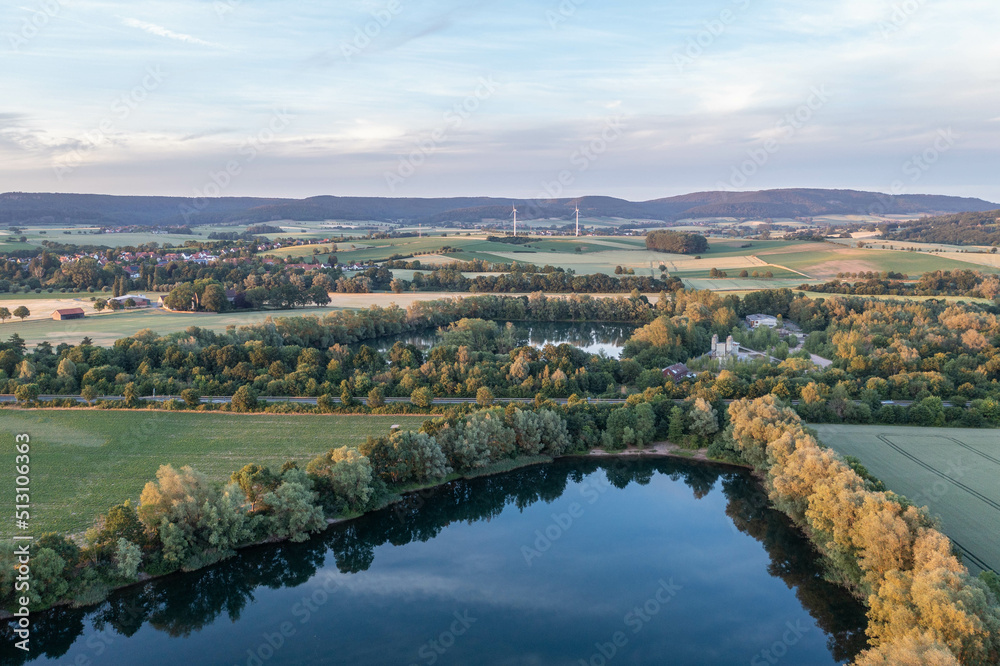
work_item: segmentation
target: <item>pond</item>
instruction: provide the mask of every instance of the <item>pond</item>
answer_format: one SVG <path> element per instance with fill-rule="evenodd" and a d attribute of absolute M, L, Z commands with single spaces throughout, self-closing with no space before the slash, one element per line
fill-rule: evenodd
<path fill-rule="evenodd" d="M 824 582 L 815 552 L 784 516 L 770 509 L 758 484 L 745 471 L 665 459 L 626 460 L 585 458 L 560 461 L 487 478 L 458 481 L 354 521 L 335 526 L 310 542 L 252 548 L 208 570 L 178 575 L 123 591 L 93 609 L 61 609 L 35 615 L 31 657 L 12 656 L 9 630 L 3 647 L 6 663 L 139 664 L 146 666 L 186 664 L 545 664 L 768 664 L 784 657 L 788 664 L 843 664 L 865 646 L 865 609 L 839 588 Z"/>
<path fill-rule="evenodd" d="M 597 322 L 513 322 L 528 344 L 540 348 L 548 344 L 571 344 L 593 354 L 605 353 L 609 358 L 619 358 L 625 344 L 636 329 L 635 325 Z M 430 330 L 425 332 L 379 338 L 363 343 L 355 343 L 353 347 L 358 348 L 365 343 L 381 352 L 386 352 L 398 341 L 404 344 L 412 344 L 424 352 L 440 342 L 440 338 L 436 331 Z"/>

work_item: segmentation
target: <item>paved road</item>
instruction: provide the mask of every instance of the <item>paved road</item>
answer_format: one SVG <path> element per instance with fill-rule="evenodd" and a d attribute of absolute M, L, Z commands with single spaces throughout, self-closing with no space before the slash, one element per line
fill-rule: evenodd
<path fill-rule="evenodd" d="M 257 399 L 269 402 L 286 402 L 313 405 L 317 404 L 317 397 L 261 396 Z M 434 404 L 460 404 L 477 402 L 475 397 L 446 397 L 433 399 Z M 45 401 L 71 399 L 81 403 L 86 401 L 81 395 L 41 395 L 38 400 Z M 204 403 L 220 404 L 231 402 L 231 396 L 203 396 L 200 401 Z M 595 404 L 624 404 L 627 399 L 584 398 L 589 402 Z M 494 401 L 499 404 L 514 403 L 534 403 L 534 398 L 498 398 Z M 146 396 L 141 400 L 161 402 L 171 399 L 181 400 L 180 396 Z M 410 403 L 410 397 L 385 397 L 386 403 Z M 889 400 L 882 403 L 905 407 L 911 406 L 912 400 Z M 0 394 L 0 403 L 9 403 L 16 402 L 16 398 L 9 394 Z M 98 396 L 99 400 L 122 400 L 123 396 Z M 569 401 L 565 398 L 551 398 L 556 404 L 565 404 Z M 340 403 L 340 397 L 332 397 L 333 403 Z M 357 397 L 358 402 L 365 402 L 365 397 Z M 943 402 L 944 407 L 950 407 L 953 403 Z M 734 400 L 723 400 L 723 404 L 730 404 Z M 790 401 L 794 406 L 799 401 Z M 677 398 L 678 403 L 685 401 Z"/>

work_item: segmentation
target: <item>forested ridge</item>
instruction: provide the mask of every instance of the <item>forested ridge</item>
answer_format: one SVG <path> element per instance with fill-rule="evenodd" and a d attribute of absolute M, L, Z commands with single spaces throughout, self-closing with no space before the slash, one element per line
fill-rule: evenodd
<path fill-rule="evenodd" d="M 967 245 L 995 246 L 1000 244 L 1000 209 L 980 212 L 966 212 L 950 215 L 926 218 L 906 223 L 885 225 L 883 230 L 885 240 Z"/>

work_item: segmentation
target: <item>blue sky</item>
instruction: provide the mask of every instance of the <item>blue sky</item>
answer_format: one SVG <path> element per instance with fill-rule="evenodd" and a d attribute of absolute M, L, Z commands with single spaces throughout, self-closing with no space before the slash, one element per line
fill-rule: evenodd
<path fill-rule="evenodd" d="M 601 194 L 641 200 L 701 190 L 791 187 L 845 187 L 901 193 L 943 193 L 1000 200 L 1000 43 L 994 37 L 1000 6 L 987 0 L 901 0 L 662 2 L 423 0 L 356 1 L 187 0 L 115 2 L 80 0 L 14 0 L 0 9 L 0 190 L 150 194 L 438 196 L 461 195 L 531 196 Z"/>

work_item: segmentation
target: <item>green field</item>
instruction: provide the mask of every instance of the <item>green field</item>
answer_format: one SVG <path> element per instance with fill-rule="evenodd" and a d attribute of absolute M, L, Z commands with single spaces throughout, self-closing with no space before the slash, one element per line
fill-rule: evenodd
<path fill-rule="evenodd" d="M 425 417 L 399 416 L 284 415 L 133 411 L 64 410 L 25 410 L 1 410 L 3 451 L 12 452 L 14 434 L 30 434 L 32 533 L 37 536 L 47 531 L 78 533 L 91 525 L 93 518 L 113 505 L 130 498 L 136 502 L 146 481 L 153 479 L 160 464 L 189 465 L 215 479 L 226 480 L 230 473 L 253 461 L 277 467 L 290 458 L 302 464 L 329 448 L 361 444 L 368 435 L 386 434 L 392 424 L 417 429 Z M 9 519 L 0 525 L 0 537 L 9 538 L 13 533 Z M 8 505 L 13 505 L 13 487 L 5 489 Z"/>
<path fill-rule="evenodd" d="M 241 326 L 261 322 L 270 317 L 300 316 L 310 314 L 321 316 L 341 308 L 333 307 L 317 308 L 300 308 L 292 310 L 280 310 L 232 312 L 220 314 L 206 313 L 175 313 L 156 308 L 134 310 L 96 316 L 91 315 L 81 319 L 62 321 L 43 319 L 22 322 L 15 320 L 0 325 L 0 336 L 6 338 L 15 331 L 31 345 L 46 340 L 55 345 L 61 343 L 78 344 L 83 337 L 89 336 L 96 345 L 109 345 L 116 340 L 133 334 L 147 328 L 161 334 L 183 331 L 192 326 L 196 326 L 222 332 L 228 325 Z"/>
<path fill-rule="evenodd" d="M 927 506 L 932 514 L 940 517 L 942 529 L 956 544 L 971 572 L 977 573 L 987 568 L 1000 572 L 1000 478 L 1000 430 L 866 426 L 816 425 L 821 441 L 843 454 L 855 456 L 890 489 L 907 497 L 919 506 Z"/>

